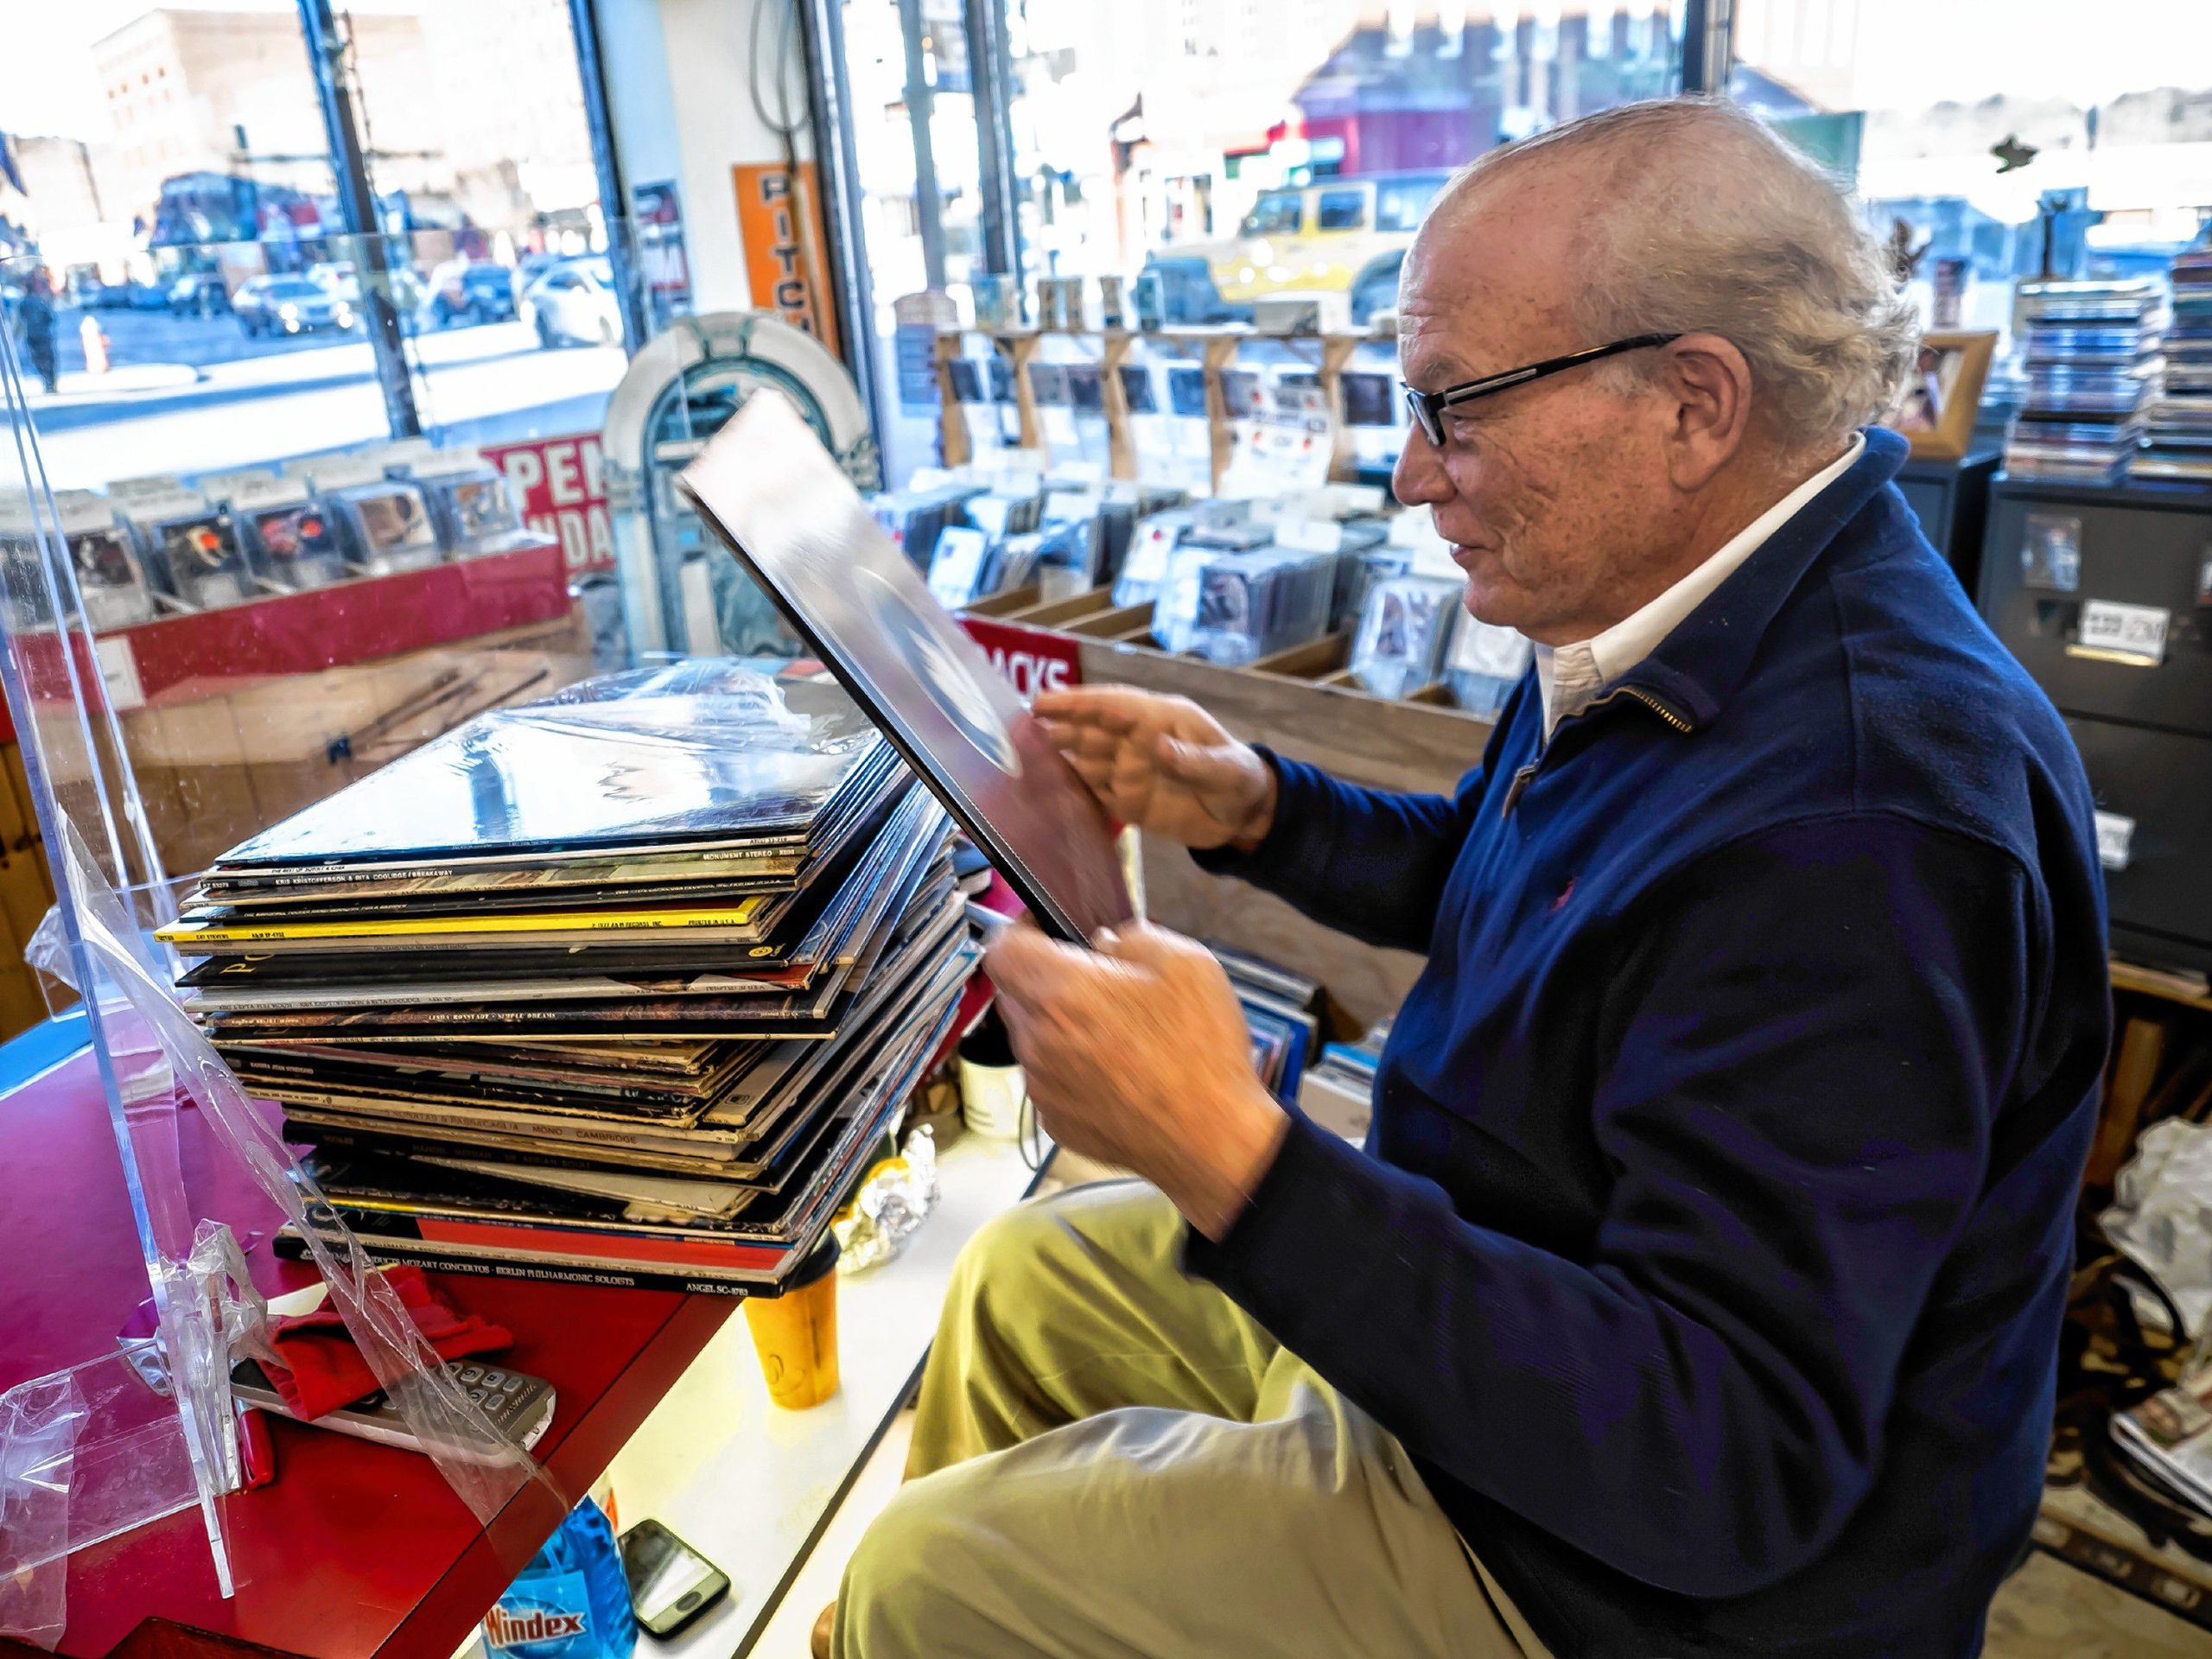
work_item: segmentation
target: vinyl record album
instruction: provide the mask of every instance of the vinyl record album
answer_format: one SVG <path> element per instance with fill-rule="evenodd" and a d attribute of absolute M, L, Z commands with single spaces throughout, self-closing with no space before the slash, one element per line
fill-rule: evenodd
<path fill-rule="evenodd" d="M 843 474 L 796 412 L 779 397 L 751 398 L 679 479 L 703 519 L 756 575 L 835 674 L 1005 874 L 1043 925 L 1067 940 L 1085 941 L 1100 927 L 1128 920 L 1132 909 L 1108 825 L 1097 803 L 1010 686 L 930 593 L 922 576 L 890 542 Z"/>

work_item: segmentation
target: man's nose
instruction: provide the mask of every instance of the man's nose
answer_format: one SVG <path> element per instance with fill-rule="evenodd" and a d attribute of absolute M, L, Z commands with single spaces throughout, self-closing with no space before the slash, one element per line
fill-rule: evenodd
<path fill-rule="evenodd" d="M 1440 452 L 1417 425 L 1408 428 L 1407 440 L 1393 468 L 1392 492 L 1401 505 L 1437 505 L 1450 499 L 1452 490 Z"/>

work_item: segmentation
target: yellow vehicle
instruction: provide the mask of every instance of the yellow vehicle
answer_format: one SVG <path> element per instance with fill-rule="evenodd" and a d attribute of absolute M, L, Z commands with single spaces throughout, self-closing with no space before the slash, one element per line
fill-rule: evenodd
<path fill-rule="evenodd" d="M 1294 290 L 1344 290 L 1376 257 L 1406 247 L 1442 184 L 1451 176 L 1449 168 L 1331 179 L 1264 191 L 1230 239 L 1179 246 L 1162 251 L 1161 258 L 1205 259 L 1220 298 L 1233 307 L 1262 296 Z"/>

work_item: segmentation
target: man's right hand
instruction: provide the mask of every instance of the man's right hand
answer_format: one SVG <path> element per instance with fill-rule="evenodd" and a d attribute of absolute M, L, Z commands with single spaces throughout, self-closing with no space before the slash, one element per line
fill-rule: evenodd
<path fill-rule="evenodd" d="M 1127 688 L 1100 686 L 1039 693 L 1033 710 L 1110 817 L 1194 849 L 1233 845 L 1249 852 L 1265 837 L 1273 821 L 1277 790 L 1275 773 L 1253 748 L 1232 738 L 1201 707 L 1186 699 Z"/>

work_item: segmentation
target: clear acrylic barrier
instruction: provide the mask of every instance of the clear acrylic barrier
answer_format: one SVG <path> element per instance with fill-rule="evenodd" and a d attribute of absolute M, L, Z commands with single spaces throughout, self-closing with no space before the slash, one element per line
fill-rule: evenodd
<path fill-rule="evenodd" d="M 70 1365 L 0 1397 L 0 1566 L 20 1574 L 0 1628 L 51 1640 L 67 1551 L 196 1505 L 227 1593 L 225 1516 L 238 1475 L 229 1365 L 255 1351 L 261 1317 L 234 1240 L 205 1224 L 178 1147 L 189 1114 L 295 1222 L 320 1195 L 171 991 L 177 960 L 149 935 L 225 850 L 489 709 L 546 696 L 596 672 L 687 656 L 760 652 L 785 642 L 772 612 L 670 489 L 673 474 L 747 395 L 769 385 L 792 397 L 862 484 L 875 483 L 874 442 L 850 379 L 818 344 L 772 316 L 689 316 L 633 226 L 612 224 L 588 245 L 499 257 L 459 234 L 153 248 L 133 290 L 168 295 L 162 308 L 93 309 L 33 259 L 0 264 L 0 381 L 10 414 L 0 476 L 1 671 L 60 903 L 37 955 L 84 994 L 161 1332 L 121 1355 L 115 1330 L 84 1329 Z M 315 1256 L 357 1344 L 452 1485 L 486 1520 L 540 1470 L 451 1383 L 359 1247 Z M 655 335 L 631 355 L 617 271 L 631 272 Z M 0 1098 L 0 1158 L 12 1128 Z"/>
<path fill-rule="evenodd" d="M 188 1505 L 201 1510 L 220 1587 L 230 1590 L 225 1497 L 238 1478 L 230 1363 L 254 1349 L 259 1310 L 226 1232 L 204 1229 L 178 1153 L 181 1116 L 190 1112 L 296 1221 L 318 1194 L 171 994 L 175 960 L 144 931 L 175 916 L 175 892 L 226 849 L 489 707 L 545 695 L 594 671 L 594 640 L 570 590 L 608 537 L 583 488 L 597 482 L 598 428 L 626 360 L 611 277 L 588 249 L 506 264 L 410 238 L 156 249 L 140 286 L 168 283 L 166 310 L 93 312 L 32 259 L 0 264 L 0 383 L 9 413 L 0 475 L 1 664 L 73 982 L 83 993 L 159 1323 L 158 1344 L 121 1353 L 114 1329 L 82 1330 L 73 1365 L 0 1394 L 0 1630 L 53 1641 L 66 1553 Z M 315 1255 L 356 1344 L 454 1487 L 483 1520 L 541 1471 L 453 1383 L 359 1249 Z M 369 328 L 395 330 L 409 371 L 404 400 L 378 380 Z M 409 404 L 428 437 L 393 442 L 394 403 Z M 0 1100 L 0 1158 L 14 1128 Z"/>

